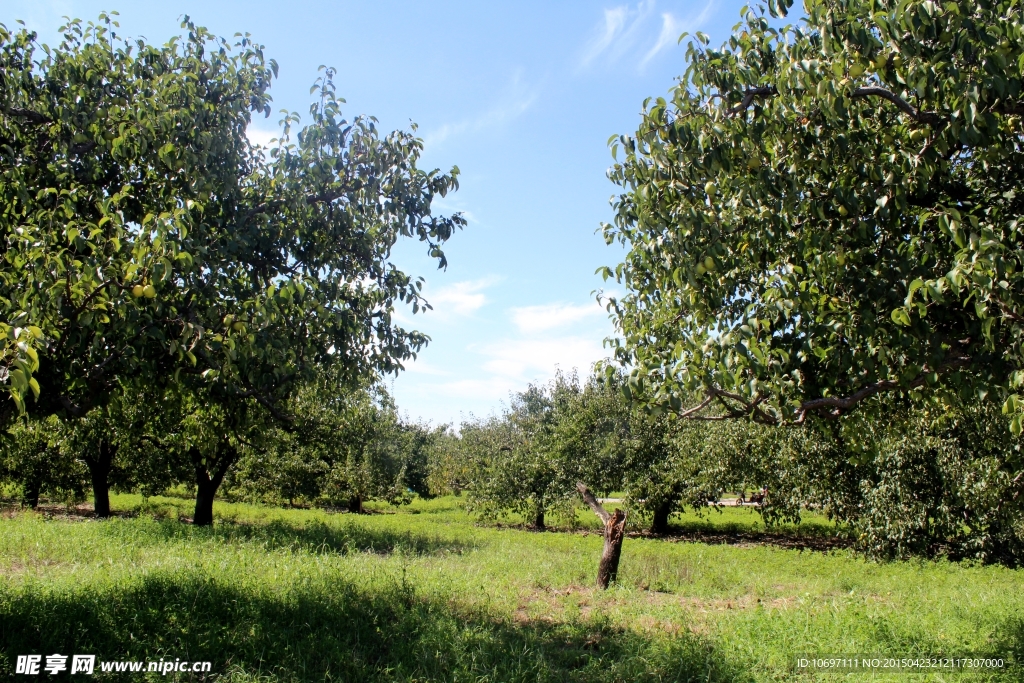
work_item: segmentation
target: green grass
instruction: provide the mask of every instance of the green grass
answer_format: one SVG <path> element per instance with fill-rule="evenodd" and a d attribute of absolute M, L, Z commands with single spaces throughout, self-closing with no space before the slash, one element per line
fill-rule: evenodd
<path fill-rule="evenodd" d="M 98 521 L 13 511 L 0 520 L 0 671 L 11 679 L 17 654 L 92 653 L 102 660 L 179 658 L 212 661 L 215 681 L 603 681 L 938 680 L 1024 680 L 1020 668 L 988 675 L 796 676 L 790 659 L 798 653 L 973 653 L 1024 659 L 1024 571 L 941 562 L 869 563 L 847 551 L 809 552 L 750 542 L 706 544 L 667 539 L 629 538 L 624 548 L 619 584 L 604 593 L 592 587 L 601 540 L 595 533 L 545 533 L 481 524 L 461 511 L 457 498 L 438 499 L 361 516 L 217 502 L 215 527 L 200 530 L 177 520 L 192 513 L 189 500 L 114 496 L 114 508 L 137 516 Z M 750 511 L 729 510 L 674 520 L 681 532 L 733 533 L 758 531 Z M 812 517 L 784 533 L 794 536 L 834 533 L 825 521 Z M 174 675 L 147 674 L 153 680 L 176 680 Z"/>

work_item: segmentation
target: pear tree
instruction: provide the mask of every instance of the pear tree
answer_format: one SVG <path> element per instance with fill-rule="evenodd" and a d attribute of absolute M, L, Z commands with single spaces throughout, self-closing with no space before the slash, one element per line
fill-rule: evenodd
<path fill-rule="evenodd" d="M 618 327 L 615 356 L 631 374 L 627 390 L 685 417 L 748 418 L 771 425 L 803 423 L 809 418 L 833 419 L 861 407 L 884 405 L 872 397 L 894 393 L 940 400 L 945 396 L 996 398 L 1002 403 L 1014 434 L 1021 431 L 1024 403 L 1018 392 L 1024 383 L 1024 126 L 1024 22 L 1019 4 L 1009 0 L 975 3 L 923 0 L 807 0 L 800 21 L 783 26 L 790 0 L 770 0 L 767 8 L 747 9 L 726 43 L 717 49 L 699 32 L 686 50 L 686 68 L 669 97 L 647 100 L 637 134 L 611 140 L 618 160 L 608 173 L 622 191 L 613 201 L 614 221 L 604 226 L 604 238 L 629 250 L 621 264 L 600 271 L 625 286 L 625 294 L 606 299 Z"/>
<path fill-rule="evenodd" d="M 382 134 L 373 117 L 344 118 L 329 68 L 317 80 L 307 120 L 285 111 L 278 138 L 266 149 L 245 137 L 253 116 L 271 114 L 269 88 L 278 68 L 248 36 L 222 40 L 184 18 L 185 35 L 160 46 L 119 36 L 113 16 L 101 15 L 99 24 L 69 22 L 57 47 L 42 46 L 31 31 L 0 29 L 0 238 L 5 244 L 0 264 L 0 379 L 13 400 L 3 404 L 3 419 L 22 411 L 80 417 L 110 401 L 120 380 L 143 378 L 186 394 L 230 424 L 254 426 L 266 415 L 281 424 L 292 421 L 284 405 L 300 383 L 329 367 L 349 386 L 371 373 L 395 373 L 428 342 L 426 335 L 401 327 L 392 315 L 397 304 L 409 305 L 414 313 L 429 306 L 421 295 L 422 279 L 403 272 L 392 260 L 392 249 L 401 237 L 419 241 L 441 268 L 447 263 L 441 246 L 466 223 L 460 215 L 434 215 L 431 202 L 458 188 L 458 168 L 445 173 L 417 168 L 423 142 L 411 130 Z M 243 446 L 228 434 L 213 472 L 199 458 L 199 479 L 215 483 Z"/>

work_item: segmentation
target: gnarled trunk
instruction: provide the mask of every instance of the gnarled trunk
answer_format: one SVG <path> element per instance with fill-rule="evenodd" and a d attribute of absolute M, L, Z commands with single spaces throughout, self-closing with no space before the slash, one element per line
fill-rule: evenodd
<path fill-rule="evenodd" d="M 606 589 L 610 583 L 616 580 L 617 574 L 625 532 L 626 513 L 620 509 L 616 509 L 614 513 L 605 521 L 604 544 L 601 558 L 599 564 L 597 581 L 599 588 Z"/>
<path fill-rule="evenodd" d="M 607 589 L 611 582 L 616 580 L 623 542 L 625 537 L 625 526 L 627 513 L 620 509 L 616 509 L 614 513 L 610 514 L 604 509 L 586 486 L 582 483 L 578 483 L 577 488 L 586 503 L 602 521 L 604 525 L 604 544 L 598 570 L 597 583 L 600 588 Z"/>
<path fill-rule="evenodd" d="M 355 494 L 350 497 L 348 505 L 348 509 L 350 513 L 362 514 L 364 512 L 362 496 L 358 494 Z"/>
<path fill-rule="evenodd" d="M 536 509 L 534 518 L 533 527 L 538 530 L 545 530 L 545 511 L 542 506 L 538 506 Z"/>

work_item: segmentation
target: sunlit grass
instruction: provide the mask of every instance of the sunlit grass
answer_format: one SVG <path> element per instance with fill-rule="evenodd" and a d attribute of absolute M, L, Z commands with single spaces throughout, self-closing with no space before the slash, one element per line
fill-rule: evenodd
<path fill-rule="evenodd" d="M 210 660 L 222 680 L 315 681 L 489 681 L 778 680 L 792 677 L 790 659 L 797 653 L 979 653 L 1021 658 L 1024 643 L 1024 571 L 940 562 L 870 563 L 846 551 L 809 552 L 751 543 L 696 544 L 675 539 L 631 538 L 626 541 L 618 584 L 605 593 L 592 588 L 602 538 L 592 533 L 540 533 L 517 528 L 499 528 L 466 515 L 458 498 L 419 501 L 400 509 L 378 506 L 377 514 L 357 515 L 217 502 L 217 525 L 203 530 L 177 521 L 192 514 L 186 498 L 115 496 L 114 510 L 133 515 L 102 521 L 53 518 L 37 513 L 13 513 L 0 523 L 0 673 L 11 673 L 17 653 L 96 653 L 100 659 L 158 659 L 162 657 Z M 678 531 L 701 525 L 705 531 L 758 531 L 759 518 L 746 509 L 674 519 Z M 826 521 L 810 518 L 790 534 L 830 532 Z M 1019 671 L 998 675 L 1003 680 L 1020 680 Z"/>

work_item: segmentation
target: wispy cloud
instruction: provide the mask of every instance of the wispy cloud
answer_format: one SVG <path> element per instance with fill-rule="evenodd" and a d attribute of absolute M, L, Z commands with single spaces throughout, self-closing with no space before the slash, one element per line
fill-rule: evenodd
<path fill-rule="evenodd" d="M 683 31 L 684 24 L 671 13 L 662 13 L 662 29 L 656 42 L 643 58 L 640 64 L 641 69 L 662 50 L 672 45 L 676 42 Z"/>
<path fill-rule="evenodd" d="M 437 376 L 448 376 L 452 373 L 448 371 L 426 362 L 419 358 L 417 358 L 404 363 L 405 372 L 422 375 Z"/>
<path fill-rule="evenodd" d="M 621 6 L 611 9 L 605 9 L 603 29 L 590 42 L 584 51 L 580 59 L 580 66 L 588 65 L 611 46 L 622 30 L 626 20 L 628 8 Z"/>
<path fill-rule="evenodd" d="M 674 45 L 682 33 L 698 29 L 714 12 L 714 0 L 708 0 L 699 13 L 682 19 L 672 12 L 661 12 L 658 27 L 658 18 L 654 11 L 656 0 L 643 0 L 635 6 L 624 5 L 604 10 L 602 19 L 594 30 L 594 34 L 581 51 L 578 67 L 583 69 L 599 62 L 613 64 L 625 60 L 632 62 L 641 70 L 665 49 Z"/>
<path fill-rule="evenodd" d="M 480 221 L 477 215 L 472 211 L 466 207 L 466 203 L 463 199 L 452 194 L 447 195 L 449 196 L 443 197 L 435 196 L 432 201 L 431 208 L 432 212 L 443 214 L 461 213 L 471 225 L 481 225 Z M 461 178 L 465 183 L 465 175 Z"/>
<path fill-rule="evenodd" d="M 432 397 L 442 396 L 451 398 L 468 399 L 479 402 L 496 402 L 508 397 L 509 389 L 508 384 L 491 378 L 483 379 L 475 379 L 471 378 L 431 384 L 427 390 Z"/>
<path fill-rule="evenodd" d="M 424 144 L 429 147 L 435 147 L 454 137 L 492 129 L 510 122 L 525 113 L 536 102 L 540 89 L 527 83 L 523 77 L 522 70 L 517 70 L 503 90 L 490 107 L 475 117 L 441 126 L 424 134 Z"/>
<path fill-rule="evenodd" d="M 552 304 L 515 308 L 511 309 L 512 319 L 519 331 L 525 334 L 533 334 L 571 325 L 577 322 L 606 314 L 605 310 L 596 302 L 584 305 L 562 304 Z"/>
<path fill-rule="evenodd" d="M 580 59 L 579 66 L 585 68 L 602 57 L 610 61 L 617 61 L 627 53 L 634 49 L 655 5 L 654 0 L 642 0 L 635 8 L 626 5 L 604 10 L 603 21 L 599 24 L 594 36 L 585 47 Z"/>
<path fill-rule="evenodd" d="M 456 419 L 452 412 L 445 413 L 445 405 L 460 405 L 481 415 L 494 411 L 514 392 L 521 391 L 531 382 L 547 382 L 558 369 L 569 371 L 575 369 L 582 375 L 588 374 L 594 363 L 609 356 L 601 340 L 613 331 L 599 302 L 585 303 L 558 302 L 511 308 L 504 311 L 514 326 L 504 335 L 464 346 L 460 349 L 455 363 L 446 364 L 444 374 L 429 366 L 417 374 L 419 361 L 409 365 L 410 379 L 403 380 L 403 394 L 422 404 L 424 413 L 442 421 Z M 483 291 L 493 280 L 454 284 L 446 288 L 444 299 L 464 311 L 476 310 L 488 304 Z"/>

